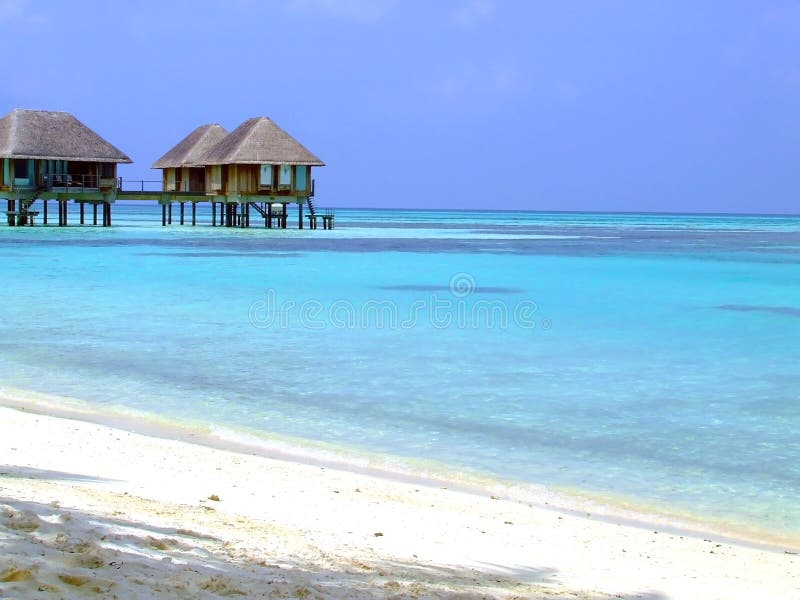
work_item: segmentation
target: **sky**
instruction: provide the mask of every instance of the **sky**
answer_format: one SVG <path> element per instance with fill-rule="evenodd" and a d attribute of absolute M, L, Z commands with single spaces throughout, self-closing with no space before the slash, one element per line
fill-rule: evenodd
<path fill-rule="evenodd" d="M 800 1 L 716 0 L 268 0 L 114 1 L 0 0 L 0 114 L 19 108 L 69 111 L 135 160 L 119 170 L 125 179 L 160 179 L 150 165 L 198 125 L 216 122 L 231 130 L 249 117 L 267 115 L 327 163 L 315 173 L 318 206 L 512 209 L 590 211 L 800 213 Z"/>

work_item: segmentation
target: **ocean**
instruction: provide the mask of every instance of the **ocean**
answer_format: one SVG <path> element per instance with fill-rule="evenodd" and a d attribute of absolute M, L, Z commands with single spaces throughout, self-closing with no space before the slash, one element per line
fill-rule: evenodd
<path fill-rule="evenodd" d="M 68 227 L 0 228 L 3 268 L 0 295 L 6 316 L 0 325 L 0 387 L 74 399 L 101 410 L 147 415 L 211 430 L 222 436 L 291 444 L 362 465 L 501 484 L 521 495 L 545 490 L 601 506 L 701 523 L 757 539 L 800 540 L 800 217 L 339 209 L 334 230 L 297 230 L 294 215 L 287 230 L 211 228 L 207 208 L 199 212 L 199 226 L 162 226 L 156 205 L 119 202 L 110 228 Z"/>

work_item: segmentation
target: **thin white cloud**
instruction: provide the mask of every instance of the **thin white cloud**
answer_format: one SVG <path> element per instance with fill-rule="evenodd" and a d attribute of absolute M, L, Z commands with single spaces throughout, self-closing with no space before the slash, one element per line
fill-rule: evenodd
<path fill-rule="evenodd" d="M 523 79 L 520 71 L 515 65 L 496 64 L 491 66 L 489 73 L 489 84 L 495 93 L 502 94 L 507 94 L 516 92 L 523 87 Z"/>
<path fill-rule="evenodd" d="M 26 8 L 29 3 L 29 0 L 0 0 L 0 21 L 9 21 L 18 18 L 24 14 Z"/>
<path fill-rule="evenodd" d="M 464 29 L 473 29 L 494 13 L 495 7 L 491 0 L 469 0 L 463 4 L 453 12 L 451 16 L 453 23 Z"/>
<path fill-rule="evenodd" d="M 462 96 L 500 97 L 511 96 L 524 91 L 527 86 L 523 74 L 515 64 L 494 63 L 480 67 L 473 65 L 467 66 L 458 71 L 452 72 L 437 82 L 434 86 L 434 94 L 442 99 L 450 101 Z"/>
<path fill-rule="evenodd" d="M 48 20 L 44 13 L 36 12 L 38 7 L 29 0 L 0 0 L 0 24 L 17 24 L 22 23 L 27 27 L 38 29 L 47 24 Z"/>
<path fill-rule="evenodd" d="M 320 14 L 348 20 L 367 22 L 380 20 L 389 14 L 397 0 L 289 0 L 286 6 L 287 11 L 310 14 Z"/>

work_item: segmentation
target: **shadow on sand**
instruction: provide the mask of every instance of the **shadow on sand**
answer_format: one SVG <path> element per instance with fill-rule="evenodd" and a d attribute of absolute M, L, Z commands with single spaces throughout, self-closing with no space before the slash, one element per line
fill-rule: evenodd
<path fill-rule="evenodd" d="M 652 592 L 623 595 L 564 589 L 554 569 L 486 564 L 474 569 L 388 560 L 358 560 L 318 554 L 311 558 L 303 549 L 292 555 L 270 549 L 268 544 L 244 548 L 233 524 L 222 534 L 209 535 L 183 528 L 156 526 L 124 516 L 109 516 L 52 505 L 0 498 L 0 596 L 19 598 L 159 598 L 351 598 L 355 599 L 408 598 L 476 599 L 481 598 L 550 598 L 667 600 L 665 595 Z M 67 479 L 73 475 L 41 472 L 40 476 Z"/>

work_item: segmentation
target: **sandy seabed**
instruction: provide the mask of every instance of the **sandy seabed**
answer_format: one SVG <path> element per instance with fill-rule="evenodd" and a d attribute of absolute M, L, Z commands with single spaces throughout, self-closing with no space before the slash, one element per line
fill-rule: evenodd
<path fill-rule="evenodd" d="M 610 520 L 542 504 L 529 504 L 431 482 L 416 482 L 352 470 L 210 446 L 189 440 L 137 433 L 133 430 L 17 408 L 0 407 L 0 598 L 434 598 L 735 599 L 800 599 L 800 557 L 787 548 L 760 546 L 719 537 Z"/>

